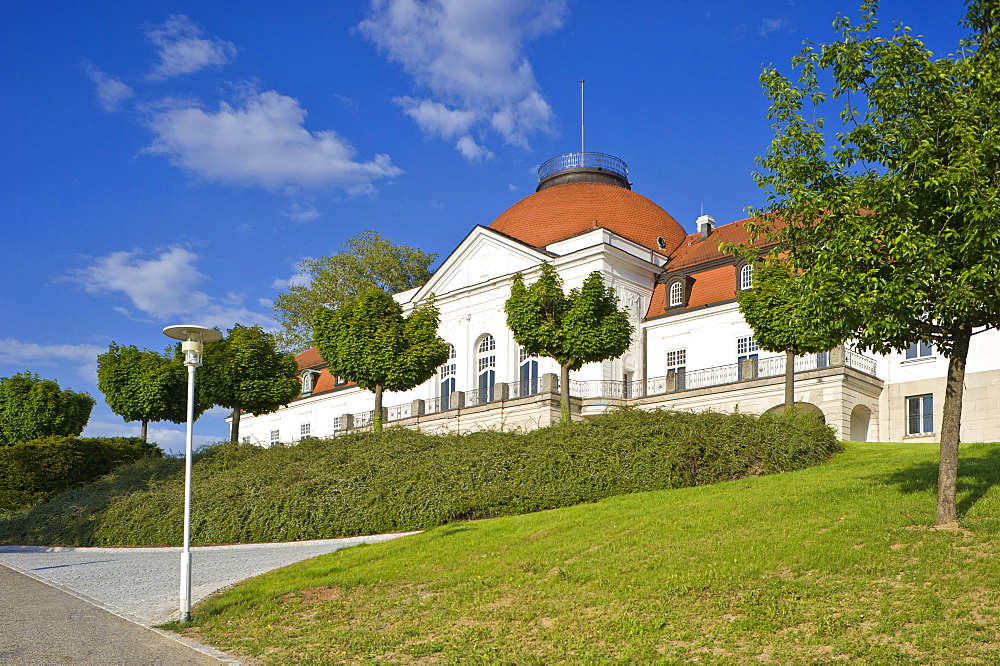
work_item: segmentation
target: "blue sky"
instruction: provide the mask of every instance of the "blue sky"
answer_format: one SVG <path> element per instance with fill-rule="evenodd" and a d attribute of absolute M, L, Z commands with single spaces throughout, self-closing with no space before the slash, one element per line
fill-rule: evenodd
<path fill-rule="evenodd" d="M 158 349 L 168 345 L 161 328 L 176 323 L 275 325 L 270 303 L 295 275 L 298 261 L 336 252 L 341 241 L 365 228 L 445 257 L 475 224 L 487 225 L 506 208 L 534 191 L 536 166 L 550 157 L 580 149 L 580 79 L 586 79 L 586 149 L 614 154 L 629 163 L 634 190 L 654 200 L 691 231 L 702 208 L 721 224 L 744 218 L 744 208 L 764 201 L 751 178 L 755 157 L 765 152 L 771 135 L 757 78 L 762 65 L 786 66 L 805 40 L 832 41 L 831 23 L 838 12 L 856 15 L 858 3 L 748 0 L 741 2 L 490 0 L 284 2 L 214 1 L 47 2 L 8 0 L 0 11 L 0 121 L 5 130 L 0 159 L 0 272 L 0 377 L 28 370 L 99 399 L 85 435 L 137 435 L 138 424 L 125 424 L 104 405 L 96 385 L 95 358 L 111 341 Z M 964 6 L 959 0 L 897 0 L 881 4 L 883 30 L 902 20 L 941 55 L 956 49 Z M 198 443 L 226 438 L 224 412 L 216 408 L 195 425 Z M 152 437 L 170 451 L 183 449 L 183 426 L 153 424 Z"/>

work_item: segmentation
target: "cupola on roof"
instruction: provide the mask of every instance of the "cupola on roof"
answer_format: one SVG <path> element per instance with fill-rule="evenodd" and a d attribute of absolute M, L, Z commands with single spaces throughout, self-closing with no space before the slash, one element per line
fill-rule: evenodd
<path fill-rule="evenodd" d="M 535 247 L 543 247 L 594 228 L 602 228 L 654 250 L 668 253 L 679 247 L 688 235 L 678 222 L 667 212 L 647 198 L 632 191 L 627 179 L 628 173 L 625 163 L 611 156 L 598 153 L 573 153 L 548 161 L 540 167 L 538 191 L 511 206 L 491 224 L 491 228 Z M 659 246 L 657 238 L 662 238 L 664 242 Z"/>

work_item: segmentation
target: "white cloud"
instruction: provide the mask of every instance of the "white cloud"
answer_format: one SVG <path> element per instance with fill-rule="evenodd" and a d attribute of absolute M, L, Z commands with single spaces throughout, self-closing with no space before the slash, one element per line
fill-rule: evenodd
<path fill-rule="evenodd" d="M 773 19 L 764 17 L 761 21 L 758 27 L 758 32 L 759 36 L 766 38 L 775 33 L 791 29 L 792 25 L 790 21 L 786 18 L 781 18 Z"/>
<path fill-rule="evenodd" d="M 412 118 L 425 133 L 448 139 L 467 132 L 476 119 L 476 115 L 473 111 L 452 109 L 441 103 L 428 100 L 418 100 L 411 97 L 397 97 L 393 101 L 403 108 L 404 112 Z"/>
<path fill-rule="evenodd" d="M 227 184 L 261 187 L 270 190 L 295 190 L 299 188 L 340 188 L 351 194 L 366 194 L 374 191 L 373 181 L 402 174 L 387 155 L 377 154 L 370 162 L 355 161 L 356 152 L 351 144 L 332 130 L 311 132 L 303 126 L 307 113 L 296 99 L 271 91 L 248 91 L 235 106 L 223 101 L 217 111 L 207 111 L 193 103 L 167 100 L 153 114 L 149 124 L 156 137 L 148 152 L 165 156 L 176 166 L 210 181 Z"/>
<path fill-rule="evenodd" d="M 245 325 L 260 324 L 270 330 L 277 329 L 276 323 L 270 316 L 247 309 L 243 304 L 244 295 L 230 292 L 216 301 L 197 287 L 207 278 L 195 268 L 200 256 L 184 248 L 174 246 L 151 257 L 140 251 L 120 251 L 98 258 L 90 265 L 70 272 L 69 279 L 81 285 L 87 293 L 95 294 L 120 293 L 128 297 L 134 308 L 162 322 L 171 319 L 183 319 L 185 323 L 231 328 L 236 322 Z M 114 308 L 120 312 L 131 313 L 121 308 Z"/>
<path fill-rule="evenodd" d="M 471 138 L 472 129 L 497 132 L 507 144 L 525 146 L 534 133 L 551 131 L 552 110 L 540 93 L 531 65 L 523 54 L 523 43 L 560 27 L 567 12 L 565 0 L 482 0 L 472 3 L 462 0 L 371 0 L 369 16 L 357 26 L 363 34 L 387 54 L 389 60 L 400 63 L 418 84 L 430 91 L 427 98 L 400 97 L 395 100 L 425 133 L 447 139 L 464 135 L 456 147 L 470 160 L 482 159 L 487 151 Z"/>
<path fill-rule="evenodd" d="M 123 101 L 132 97 L 135 91 L 120 80 L 102 71 L 91 63 L 84 63 L 84 70 L 95 86 L 98 101 L 102 108 L 109 112 L 117 111 Z"/>
<path fill-rule="evenodd" d="M 493 157 L 493 153 L 488 150 L 484 147 L 477 144 L 470 135 L 465 135 L 456 142 L 456 147 L 465 158 L 470 161 L 479 161 L 483 159 L 489 159 Z"/>
<path fill-rule="evenodd" d="M 96 384 L 96 356 L 108 350 L 106 347 L 86 344 L 40 344 L 8 338 L 0 341 L 0 364 L 30 366 L 53 366 L 62 361 L 68 361 L 77 365 L 76 374 L 85 381 Z"/>
<path fill-rule="evenodd" d="M 279 291 L 284 290 L 291 286 L 308 286 L 311 282 L 312 276 L 308 273 L 304 273 L 299 270 L 298 264 L 293 264 L 292 268 L 294 272 L 288 279 L 277 279 L 272 282 L 271 287 Z M 302 261 L 309 259 L 308 257 Z"/>
<path fill-rule="evenodd" d="M 305 204 L 294 202 L 287 208 L 281 211 L 282 215 L 296 222 L 307 222 L 318 218 L 321 214 L 316 208 L 309 204 Z"/>
<path fill-rule="evenodd" d="M 171 15 L 165 23 L 151 27 L 146 33 L 147 37 L 155 47 L 160 61 L 148 76 L 149 80 L 162 80 L 180 75 L 194 73 L 206 68 L 219 68 L 234 61 L 237 51 L 236 46 L 231 42 L 205 35 L 204 31 L 185 15 Z"/>

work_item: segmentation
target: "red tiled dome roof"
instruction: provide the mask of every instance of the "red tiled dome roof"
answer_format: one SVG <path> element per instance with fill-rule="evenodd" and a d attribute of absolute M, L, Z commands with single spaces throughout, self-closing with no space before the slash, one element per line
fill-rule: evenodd
<path fill-rule="evenodd" d="M 663 252 L 670 253 L 686 239 L 687 233 L 672 216 L 650 200 L 626 188 L 600 183 L 579 182 L 558 185 L 543 189 L 523 199 L 506 210 L 491 224 L 491 228 L 535 247 L 542 247 L 596 227 L 604 228 L 651 249 L 657 250 L 657 237 L 663 237 L 666 246 Z"/>

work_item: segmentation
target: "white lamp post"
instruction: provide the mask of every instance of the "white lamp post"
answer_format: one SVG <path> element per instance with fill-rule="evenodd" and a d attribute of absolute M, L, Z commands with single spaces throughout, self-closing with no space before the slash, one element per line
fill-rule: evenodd
<path fill-rule="evenodd" d="M 192 325 L 175 325 L 163 328 L 163 333 L 168 337 L 181 341 L 188 373 L 187 419 L 185 458 L 185 494 L 183 544 L 181 559 L 180 594 L 180 605 L 181 621 L 186 622 L 190 620 L 191 574 L 190 531 L 193 431 L 195 392 L 195 369 L 202 364 L 203 343 L 221 340 L 223 336 L 218 330 Z"/>

